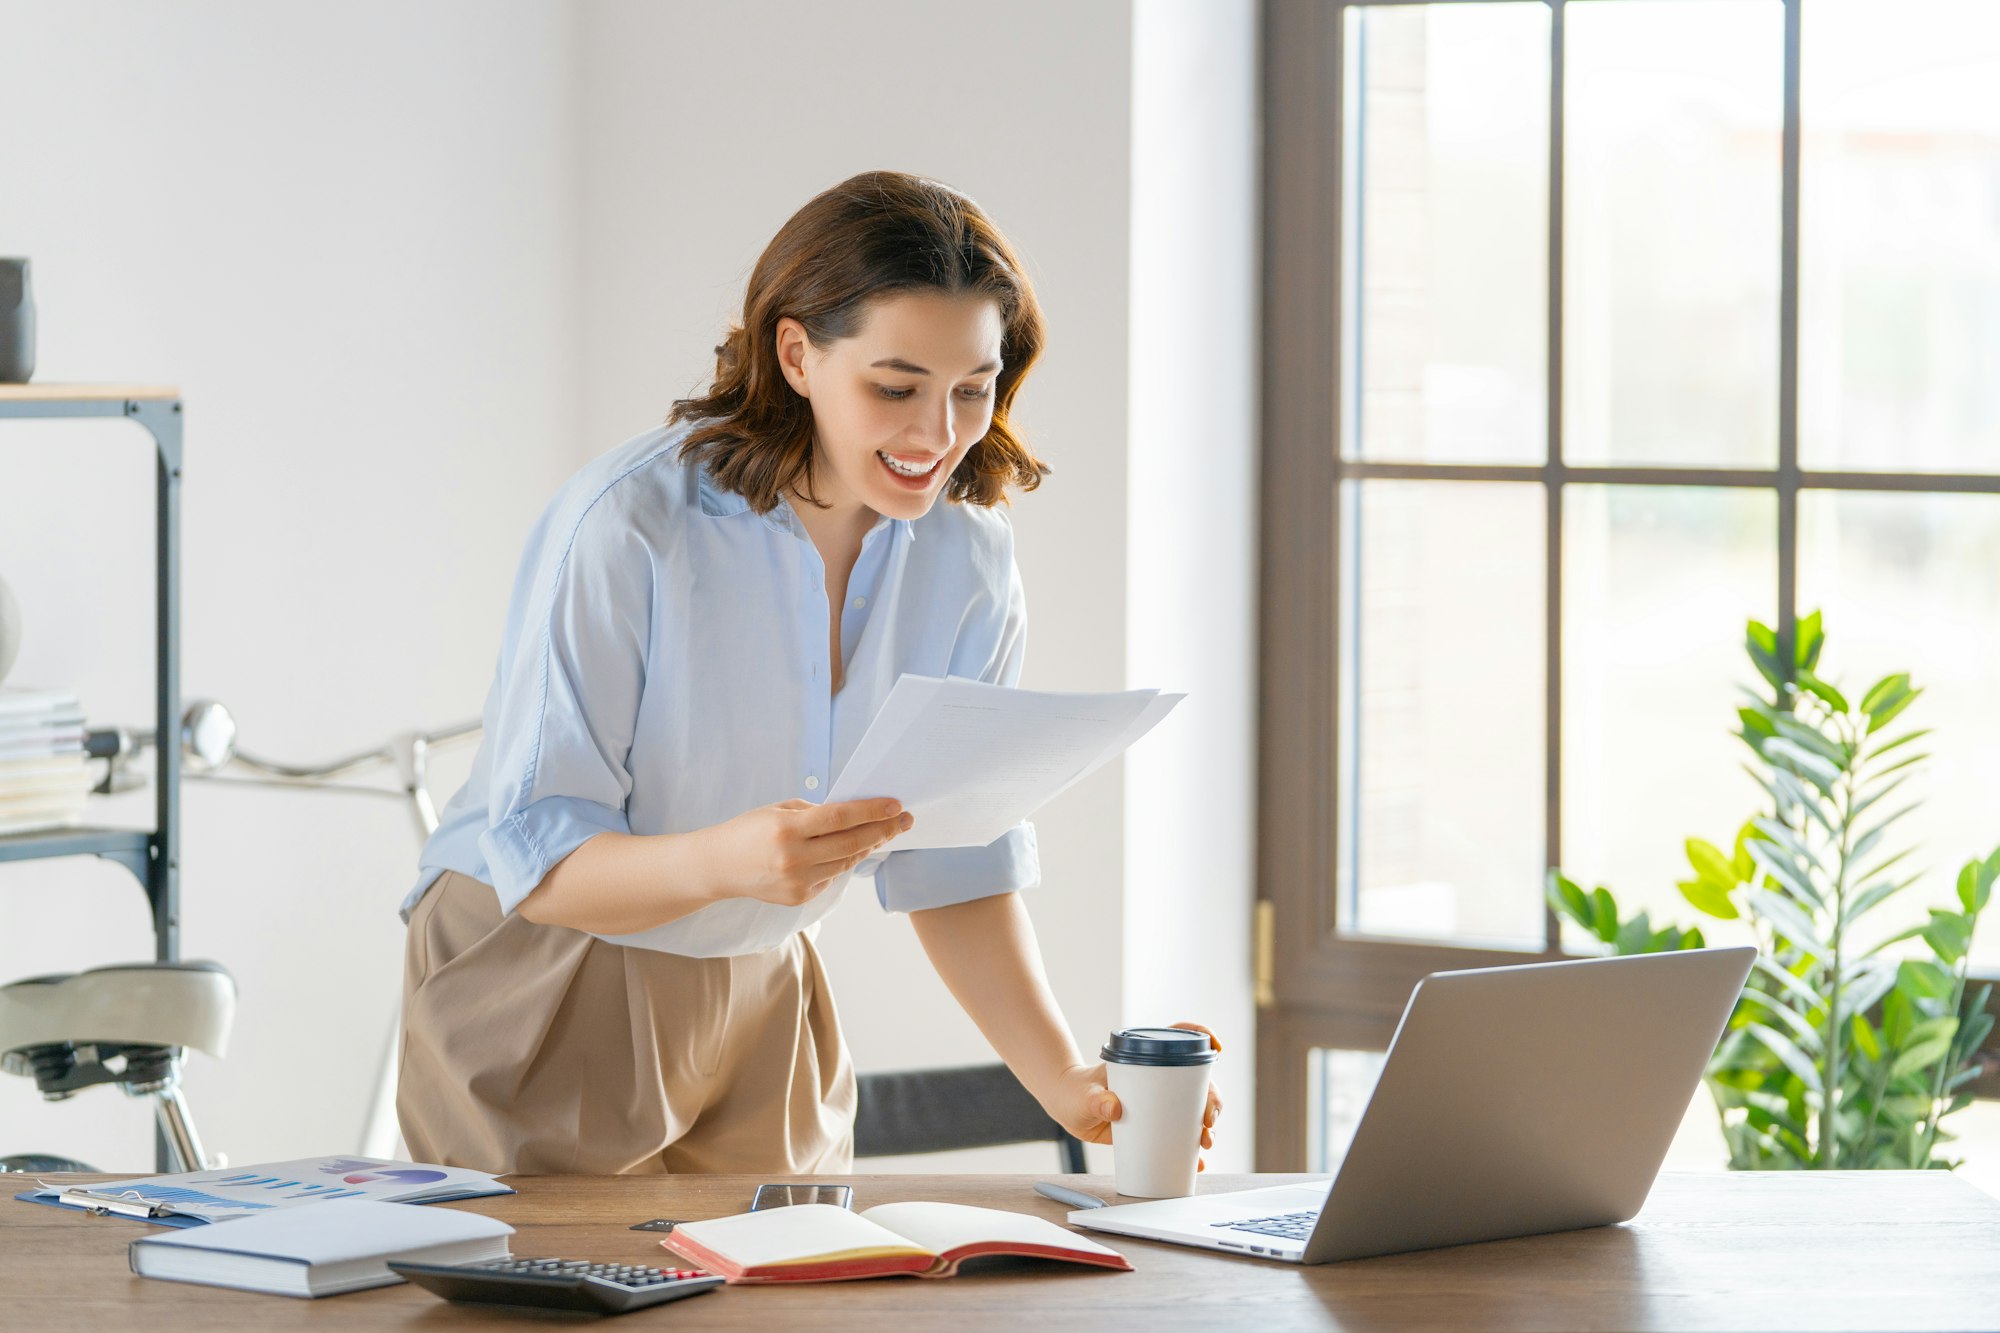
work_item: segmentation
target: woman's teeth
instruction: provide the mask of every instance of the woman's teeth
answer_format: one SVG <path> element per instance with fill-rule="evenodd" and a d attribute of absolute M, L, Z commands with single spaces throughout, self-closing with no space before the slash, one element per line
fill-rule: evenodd
<path fill-rule="evenodd" d="M 925 476 L 932 472 L 940 460 L 934 458 L 928 465 L 918 466 L 906 463 L 882 451 L 878 451 L 878 456 L 890 469 L 903 476 L 914 478 Z"/>

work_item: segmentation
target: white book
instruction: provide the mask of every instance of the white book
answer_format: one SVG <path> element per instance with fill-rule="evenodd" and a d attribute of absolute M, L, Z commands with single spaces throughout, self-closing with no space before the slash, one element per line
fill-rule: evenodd
<path fill-rule="evenodd" d="M 308 1208 L 285 1210 L 210 1226 L 144 1237 L 132 1242 L 128 1250 L 131 1269 L 142 1276 L 302 1297 L 315 1297 L 401 1282 L 386 1266 L 390 1260 L 459 1265 L 507 1257 L 512 1226 L 480 1214 L 364 1199 L 341 1199 Z"/>
<path fill-rule="evenodd" d="M 61 810 L 0 817 L 0 836 L 49 831 L 76 826 L 82 822 L 83 812 L 80 808 L 75 810 Z"/>
<path fill-rule="evenodd" d="M 29 779 L 0 774 L 0 813 L 9 810 L 13 802 L 38 802 L 58 798 L 70 801 L 81 809 L 92 785 L 89 773 L 80 768 L 66 772 Z"/>
<path fill-rule="evenodd" d="M 73 691 L 54 689 L 36 689 L 21 687 L 0 687 L 0 718 L 49 713 L 81 713 L 80 700 Z"/>

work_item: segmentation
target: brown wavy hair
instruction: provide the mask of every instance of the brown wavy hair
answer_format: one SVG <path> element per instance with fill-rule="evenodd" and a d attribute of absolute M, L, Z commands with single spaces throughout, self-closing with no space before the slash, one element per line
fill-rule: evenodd
<path fill-rule="evenodd" d="M 697 423 L 680 447 L 681 456 L 705 466 L 719 485 L 744 496 L 758 513 L 768 512 L 787 489 L 819 504 L 811 489 L 813 419 L 809 404 L 783 378 L 776 351 L 776 326 L 782 317 L 797 319 L 817 349 L 860 332 L 872 301 L 899 293 L 923 291 L 989 296 L 998 303 L 1003 323 L 1002 358 L 990 428 L 966 453 L 944 487 L 947 499 L 987 506 L 1006 502 L 1007 485 L 1033 491 L 1052 470 L 1036 458 L 1009 425 L 1011 403 L 1044 346 L 1044 322 L 1029 280 L 1012 247 L 970 198 L 938 182 L 899 172 L 877 171 L 857 175 L 815 197 L 790 218 L 765 249 L 748 280 L 742 318 L 716 350 L 716 372 L 706 394 L 676 401 L 666 421 Z"/>

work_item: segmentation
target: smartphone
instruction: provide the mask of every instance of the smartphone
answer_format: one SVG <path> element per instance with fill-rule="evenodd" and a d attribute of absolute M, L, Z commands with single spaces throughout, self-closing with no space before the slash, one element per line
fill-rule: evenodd
<path fill-rule="evenodd" d="M 844 1185 L 823 1185 L 768 1183 L 758 1186 L 750 1210 L 755 1211 L 800 1204 L 829 1204 L 839 1207 L 852 1209 L 852 1187 Z"/>

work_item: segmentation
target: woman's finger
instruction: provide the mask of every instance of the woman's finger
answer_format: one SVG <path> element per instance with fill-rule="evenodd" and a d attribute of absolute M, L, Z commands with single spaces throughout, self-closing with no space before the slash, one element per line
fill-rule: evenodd
<path fill-rule="evenodd" d="M 1199 1032 L 1209 1037 L 1212 1049 L 1220 1054 L 1222 1046 L 1219 1040 L 1211 1030 L 1201 1024 L 1190 1022 L 1177 1022 L 1171 1026 L 1180 1029 Z"/>

